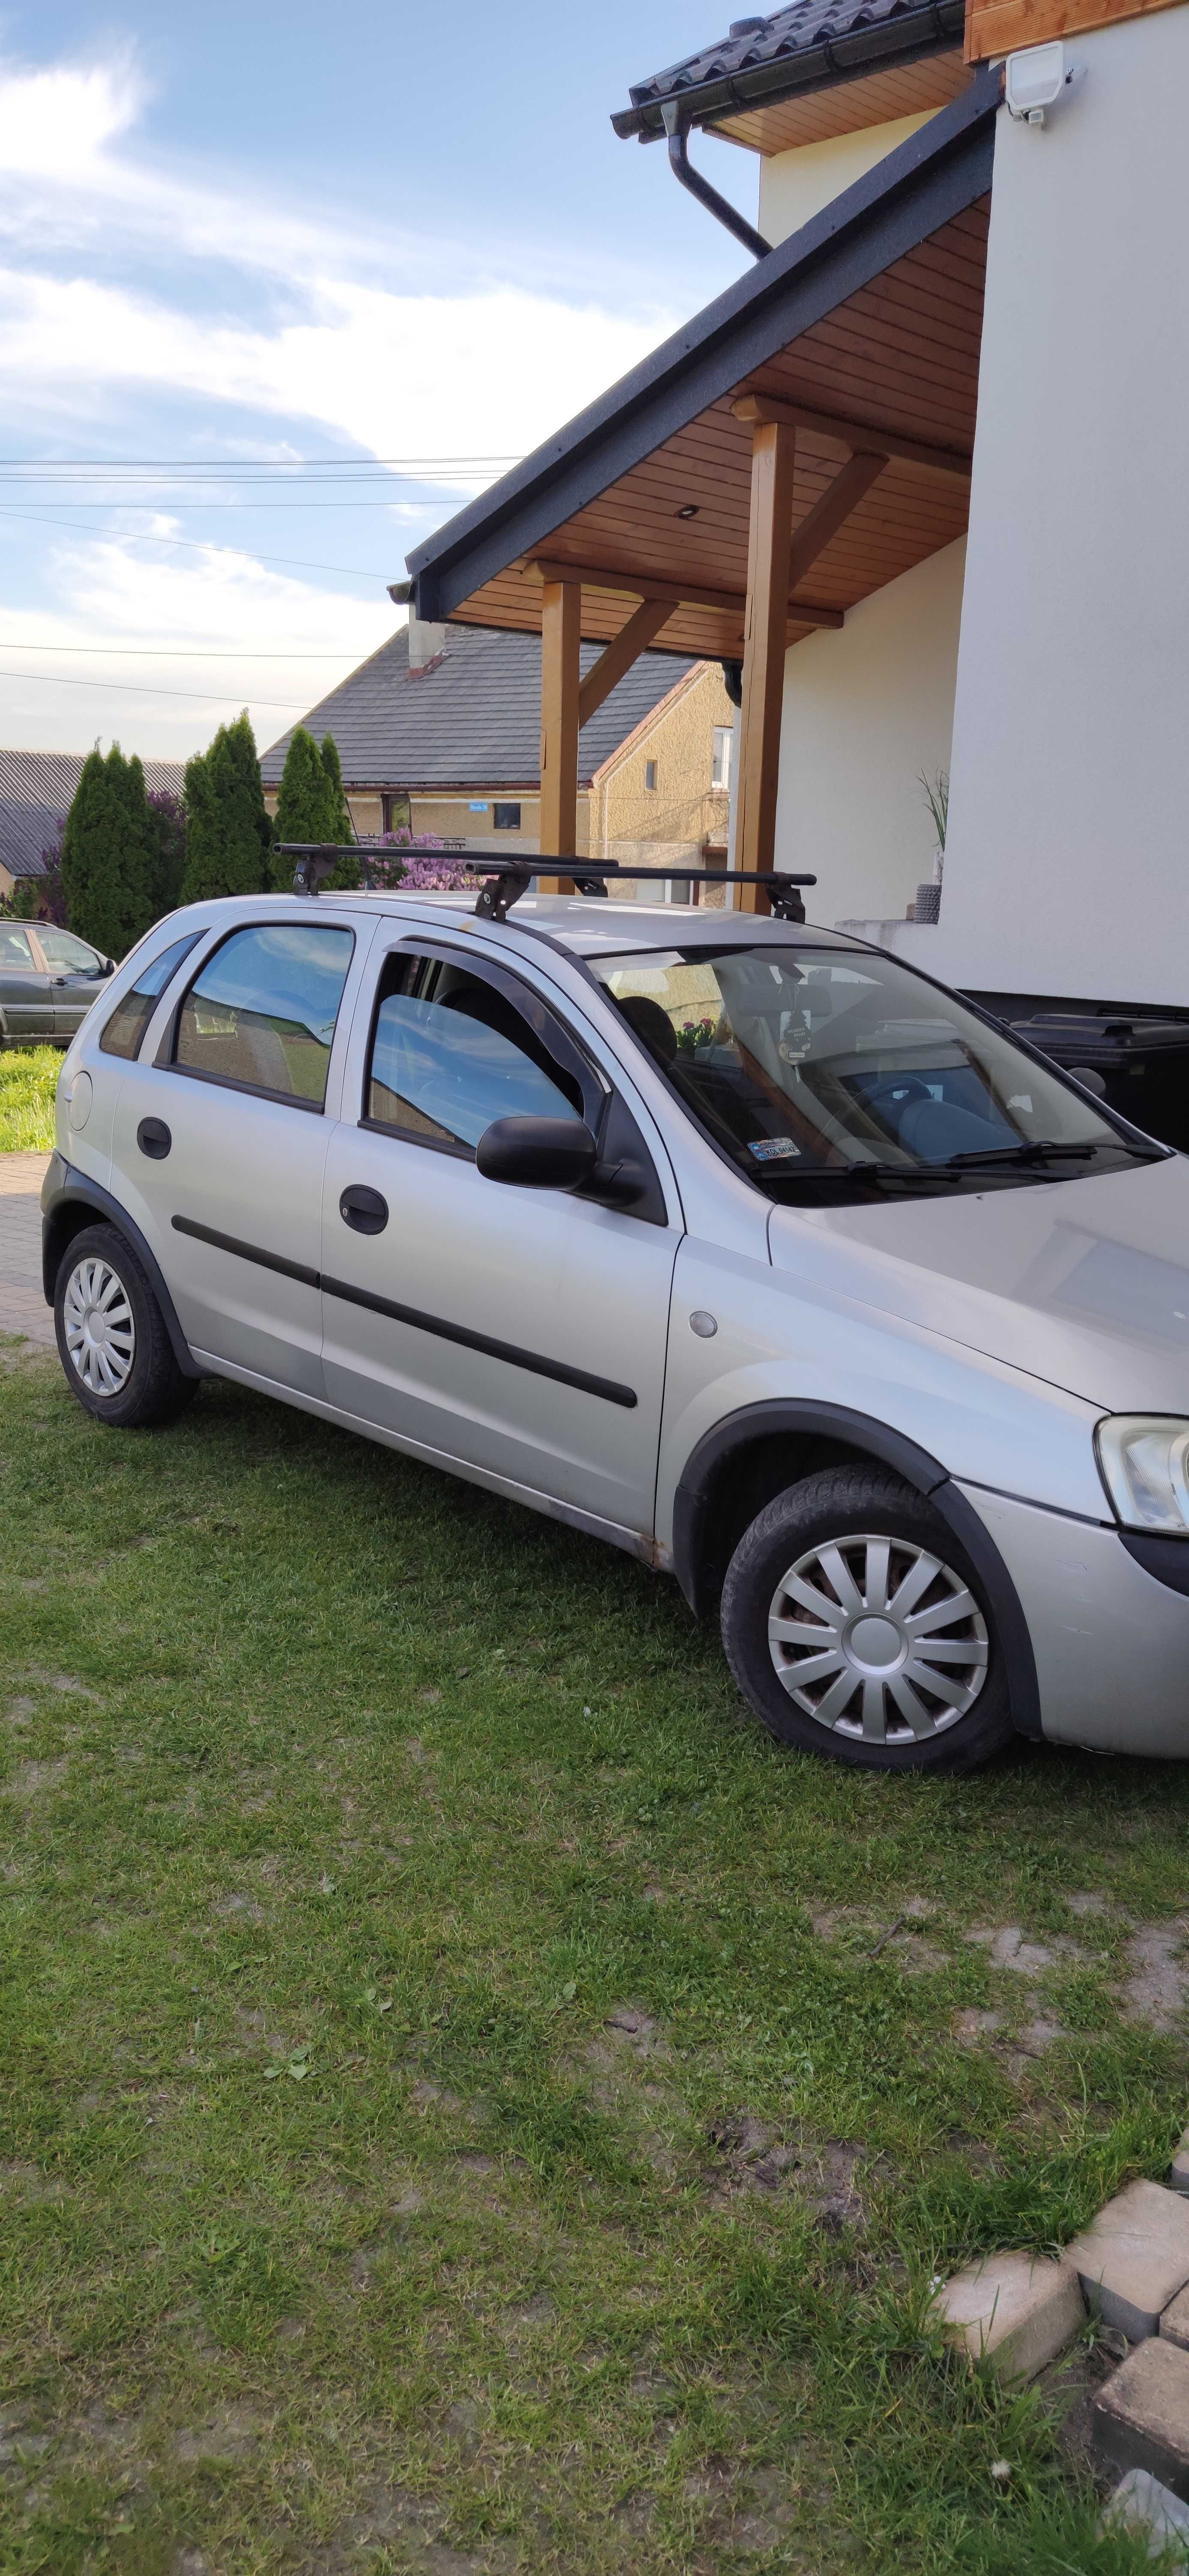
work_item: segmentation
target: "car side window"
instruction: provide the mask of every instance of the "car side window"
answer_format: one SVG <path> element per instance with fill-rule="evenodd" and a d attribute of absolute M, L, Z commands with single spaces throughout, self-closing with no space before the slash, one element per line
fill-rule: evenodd
<path fill-rule="evenodd" d="M 136 1057 L 157 1003 L 178 967 L 204 934 L 196 931 L 165 949 L 144 969 L 134 985 L 119 1001 L 105 1024 L 99 1041 L 101 1051 L 130 1060 Z"/>
<path fill-rule="evenodd" d="M 331 1046 L 354 945 L 354 933 L 347 928 L 298 924 L 248 926 L 231 934 L 204 963 L 184 997 L 177 1020 L 172 1059 L 174 1068 L 223 1085 L 268 1095 L 320 1112 L 324 1104 Z"/>
<path fill-rule="evenodd" d="M 583 1116 L 581 1089 L 573 1073 L 557 1062 L 539 1034 L 504 992 L 466 966 L 400 951 L 388 959 L 381 979 L 365 1082 L 365 1125 L 471 1159 L 483 1131 L 499 1118 L 521 1115 L 578 1120 Z"/>
<path fill-rule="evenodd" d="M 10 924 L 0 923 L 0 970 L 34 970 L 35 963 L 27 932 Z"/>
<path fill-rule="evenodd" d="M 98 952 L 69 931 L 49 925 L 38 925 L 38 939 L 47 964 L 52 970 L 73 974 L 98 974 L 103 962 Z"/>

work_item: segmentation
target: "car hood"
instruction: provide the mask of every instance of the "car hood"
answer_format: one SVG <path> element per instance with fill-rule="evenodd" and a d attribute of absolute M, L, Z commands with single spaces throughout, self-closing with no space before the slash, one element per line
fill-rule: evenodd
<path fill-rule="evenodd" d="M 844 1295 L 1006 1362 L 1111 1411 L 1189 1412 L 1189 1159 L 1180 1156 L 1107 1174 L 958 1196 L 820 1210 L 772 1209 L 769 1232 L 772 1263 L 822 1292 Z"/>

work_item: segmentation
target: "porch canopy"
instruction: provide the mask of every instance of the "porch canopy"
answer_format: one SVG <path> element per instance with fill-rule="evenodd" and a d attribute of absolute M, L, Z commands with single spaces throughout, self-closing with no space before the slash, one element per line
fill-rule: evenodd
<path fill-rule="evenodd" d="M 962 534 L 967 526 L 998 73 L 985 72 L 951 105 L 408 558 L 410 606 L 420 619 L 543 633 L 541 851 L 563 859 L 576 854 L 578 730 L 645 648 L 743 664 L 735 855 L 744 909 L 767 909 L 764 889 L 746 880 L 773 865 L 785 651 Z M 578 670 L 582 638 L 607 647 L 583 681 Z"/>

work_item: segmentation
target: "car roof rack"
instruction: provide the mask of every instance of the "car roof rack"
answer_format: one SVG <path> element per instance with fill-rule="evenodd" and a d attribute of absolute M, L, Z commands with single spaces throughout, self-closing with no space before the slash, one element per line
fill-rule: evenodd
<path fill-rule="evenodd" d="M 474 909 L 478 918 L 504 923 L 511 907 L 525 895 L 533 878 L 545 873 L 569 876 L 580 896 L 607 897 L 608 881 L 623 880 L 738 885 L 744 882 L 768 889 L 774 918 L 803 923 L 807 917 L 799 889 L 816 885 L 816 875 L 774 871 L 739 871 L 695 868 L 689 864 L 655 867 L 540 854 L 492 860 L 470 853 L 449 853 L 432 844 L 392 844 L 360 842 L 347 845 L 280 844 L 276 855 L 295 857 L 293 893 L 314 898 L 342 858 L 353 858 L 361 868 L 367 892 L 378 890 L 368 867 L 369 859 L 455 858 L 468 874 L 484 880 Z M 400 884 L 385 890 L 400 893 Z"/>

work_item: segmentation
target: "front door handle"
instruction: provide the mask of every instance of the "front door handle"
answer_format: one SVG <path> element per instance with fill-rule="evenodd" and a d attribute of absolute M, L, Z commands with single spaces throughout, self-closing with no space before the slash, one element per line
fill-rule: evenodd
<path fill-rule="evenodd" d="M 388 1204 L 381 1194 L 367 1186 L 353 1185 L 343 1190 L 340 1199 L 340 1213 L 343 1221 L 355 1231 L 368 1236 L 378 1235 L 385 1230 L 389 1217 Z"/>
<path fill-rule="evenodd" d="M 148 1116 L 140 1121 L 137 1131 L 137 1140 L 140 1150 L 150 1159 L 163 1160 L 170 1154 L 172 1143 L 171 1131 L 164 1121 Z"/>

